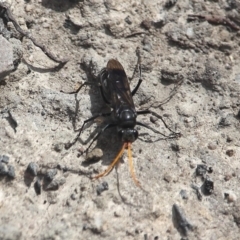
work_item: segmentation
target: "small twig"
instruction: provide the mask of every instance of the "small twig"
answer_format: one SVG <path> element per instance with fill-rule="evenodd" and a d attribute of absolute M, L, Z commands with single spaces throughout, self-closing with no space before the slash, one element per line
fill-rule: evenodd
<path fill-rule="evenodd" d="M 138 35 L 145 34 L 147 34 L 147 32 L 141 31 L 139 32 L 135 32 L 125 36 L 125 38 L 129 38 L 134 37 Z"/>
<path fill-rule="evenodd" d="M 39 47 L 50 59 L 58 63 L 63 66 L 70 60 L 67 59 L 60 59 L 58 58 L 52 53 L 42 44 L 38 42 L 35 38 L 31 36 L 29 32 L 24 31 L 19 25 L 15 19 L 12 13 L 9 8 L 5 4 L 1 3 L 0 4 L 0 9 L 1 15 L 6 15 L 4 16 L 8 19 L 7 20 L 12 22 L 16 30 L 24 36 L 31 40 L 35 46 Z"/>
<path fill-rule="evenodd" d="M 191 14 L 189 15 L 188 16 L 188 20 L 195 20 L 197 18 L 205 20 L 209 22 L 210 23 L 214 24 L 218 24 L 225 25 L 230 27 L 234 30 L 240 30 L 240 27 L 232 21 L 227 17 L 225 17 L 217 15 L 206 15 L 198 14 L 200 15 L 195 14 Z"/>
<path fill-rule="evenodd" d="M 90 176 L 92 173 L 92 171 L 89 171 L 84 168 L 78 167 L 73 167 L 61 166 L 60 164 L 56 163 L 49 163 L 45 164 L 41 164 L 38 166 L 42 169 L 55 169 L 60 170 L 64 172 L 69 172 L 74 174 L 81 175 Z"/>

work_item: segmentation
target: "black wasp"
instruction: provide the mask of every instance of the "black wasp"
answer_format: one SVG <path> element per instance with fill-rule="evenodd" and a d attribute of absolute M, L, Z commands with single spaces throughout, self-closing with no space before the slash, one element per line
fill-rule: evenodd
<path fill-rule="evenodd" d="M 111 116 L 111 122 L 105 125 L 95 137 L 85 151 L 89 149 L 95 140 L 107 129 L 114 127 L 116 127 L 119 138 L 123 141 L 123 145 L 121 149 L 113 161 L 107 169 L 102 173 L 94 177 L 94 180 L 104 176 L 110 173 L 110 172 L 117 163 L 122 155 L 124 151 L 124 149 L 128 149 L 128 155 L 131 175 L 137 186 L 139 183 L 135 176 L 133 165 L 131 149 L 131 145 L 138 137 L 138 132 L 135 128 L 136 125 L 139 125 L 149 129 L 156 133 L 160 134 L 166 138 L 175 138 L 181 135 L 175 132 L 170 129 L 164 121 L 162 117 L 155 113 L 149 110 L 136 111 L 134 103 L 132 98 L 137 91 L 142 82 L 141 73 L 141 68 L 140 57 L 138 53 L 138 64 L 140 77 L 137 86 L 131 92 L 130 88 L 129 83 L 127 76 L 123 67 L 118 60 L 110 59 L 107 64 L 107 67 L 103 69 L 100 73 L 98 78 L 98 82 L 103 100 L 111 107 L 111 111 L 107 113 L 100 113 L 84 121 L 84 122 L 77 136 L 74 141 L 67 146 L 67 148 L 71 147 L 76 142 L 80 135 L 83 130 L 85 124 L 101 116 L 104 117 Z M 170 130 L 171 134 L 167 136 L 161 133 L 153 128 L 142 123 L 137 121 L 137 116 L 141 114 L 148 114 L 150 113 L 162 120 L 166 128 Z M 78 93 L 84 85 L 90 85 L 86 82 L 75 91 L 70 93 Z"/>

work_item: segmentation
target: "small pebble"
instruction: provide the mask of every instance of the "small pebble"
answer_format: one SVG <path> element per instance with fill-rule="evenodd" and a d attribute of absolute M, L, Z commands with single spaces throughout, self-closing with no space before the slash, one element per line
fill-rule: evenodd
<path fill-rule="evenodd" d="M 237 114 L 237 117 L 240 118 L 240 109 Z"/>
<path fill-rule="evenodd" d="M 195 167 L 196 169 L 196 164 L 192 162 L 189 163 L 190 168 L 194 169 Z"/>
<path fill-rule="evenodd" d="M 235 151 L 231 149 L 230 149 L 226 151 L 226 154 L 230 157 L 232 157 L 235 153 Z"/>
<path fill-rule="evenodd" d="M 180 194 L 182 198 L 183 199 L 187 200 L 188 198 L 187 191 L 186 190 L 182 190 L 181 189 Z"/>
<path fill-rule="evenodd" d="M 219 123 L 220 126 L 225 127 L 233 125 L 232 124 L 231 120 L 231 116 L 225 116 L 227 117 L 222 117 Z"/>
<path fill-rule="evenodd" d="M 38 171 L 39 167 L 37 163 L 33 162 L 29 163 L 29 164 L 27 168 L 27 173 L 28 171 L 31 175 L 36 176 L 37 176 Z"/>
<path fill-rule="evenodd" d="M 6 164 L 1 162 L 0 163 L 0 176 L 6 176 L 8 173 L 8 168 Z"/>
<path fill-rule="evenodd" d="M 56 178 L 54 179 L 47 185 L 46 190 L 58 190 L 61 185 L 65 184 L 66 180 L 64 177 L 60 177 L 62 178 Z"/>
<path fill-rule="evenodd" d="M 56 152 L 61 152 L 63 150 L 64 146 L 64 145 L 60 143 L 58 143 L 54 144 L 54 147 L 53 147 Z"/>
<path fill-rule="evenodd" d="M 114 215 L 114 217 L 120 217 L 121 215 L 117 212 L 115 210 Z"/>
<path fill-rule="evenodd" d="M 228 202 L 228 203 L 235 202 L 237 198 L 235 194 L 231 192 L 227 192 L 229 193 L 224 193 L 225 200 L 226 198 Z"/>
<path fill-rule="evenodd" d="M 0 155 L 0 162 L 2 162 L 8 164 L 9 162 L 9 157 L 5 155 Z"/>
<path fill-rule="evenodd" d="M 25 8 L 26 13 L 27 12 L 31 12 L 33 9 L 33 5 L 27 4 Z"/>
<path fill-rule="evenodd" d="M 151 216 L 156 219 L 160 217 L 161 216 L 161 212 L 160 209 L 156 209 L 155 211 L 151 212 Z"/>
<path fill-rule="evenodd" d="M 132 20 L 131 20 L 130 16 L 128 16 L 125 18 L 125 22 L 129 24 L 129 25 L 132 24 Z"/>
<path fill-rule="evenodd" d="M 34 184 L 34 188 L 37 195 L 40 195 L 41 193 L 41 182 L 39 178 Z"/>
<path fill-rule="evenodd" d="M 153 124 L 154 123 L 158 120 L 158 118 L 154 116 L 150 116 L 150 120 Z"/>
<path fill-rule="evenodd" d="M 176 4 L 177 0 L 167 0 L 165 3 L 165 7 L 167 8 L 171 8 L 172 7 Z"/>
<path fill-rule="evenodd" d="M 171 146 L 172 150 L 176 152 L 179 152 L 180 150 L 180 146 L 177 144 L 172 143 Z"/>
<path fill-rule="evenodd" d="M 202 195 L 200 191 L 200 188 L 197 186 L 192 184 L 191 187 L 195 190 L 199 201 L 202 201 Z"/>
<path fill-rule="evenodd" d="M 211 195 L 213 193 L 214 187 L 214 182 L 207 177 L 206 177 L 202 187 L 202 190 L 205 195 Z"/>
<path fill-rule="evenodd" d="M 228 143 L 233 141 L 233 138 L 232 137 L 228 135 L 226 140 Z"/>
<path fill-rule="evenodd" d="M 213 143 L 209 143 L 208 145 L 208 149 L 213 150 L 215 150 L 217 147 L 217 145 Z"/>
<path fill-rule="evenodd" d="M 208 167 L 206 165 L 202 164 L 198 164 L 196 170 L 196 175 L 199 176 L 204 176 L 206 173 L 208 169 Z"/>
<path fill-rule="evenodd" d="M 56 204 L 58 200 L 58 194 L 54 192 L 48 192 L 47 195 L 47 202 L 50 204 Z"/>
<path fill-rule="evenodd" d="M 232 177 L 232 174 L 231 173 L 227 173 L 226 175 L 225 173 L 224 179 L 225 181 L 229 181 Z"/>
<path fill-rule="evenodd" d="M 77 199 L 77 195 L 73 193 L 72 195 L 71 193 L 71 198 L 72 200 L 76 200 Z"/>
<path fill-rule="evenodd" d="M 212 174 L 211 173 L 213 172 L 213 168 L 211 167 L 208 168 L 208 173 Z"/>
<path fill-rule="evenodd" d="M 102 158 L 103 154 L 102 150 L 100 148 L 96 148 L 94 149 L 90 152 L 88 153 L 86 157 L 85 162 L 89 162 L 92 161 L 94 162 L 100 160 Z"/>
<path fill-rule="evenodd" d="M 150 29 L 152 25 L 152 21 L 151 21 L 147 19 L 145 20 L 143 20 L 140 26 L 143 28 L 146 28 L 144 29 L 149 30 Z"/>
<path fill-rule="evenodd" d="M 164 175 L 163 179 L 167 182 L 169 183 L 170 181 L 171 183 L 172 177 L 168 174 L 164 174 Z"/>
<path fill-rule="evenodd" d="M 108 183 L 105 181 L 103 182 L 97 186 L 96 191 L 97 191 L 97 195 L 99 195 L 104 191 L 108 190 L 109 188 Z"/>
<path fill-rule="evenodd" d="M 44 22 L 43 24 L 42 22 L 42 27 L 45 28 L 49 28 L 50 26 L 50 24 L 46 22 Z"/>
<path fill-rule="evenodd" d="M 83 224 L 83 226 L 82 230 L 84 231 L 88 229 L 89 228 L 87 224 Z"/>
<path fill-rule="evenodd" d="M 57 169 L 51 169 L 47 170 L 47 172 L 45 176 L 45 179 L 48 181 L 52 181 L 56 175 L 57 173 Z"/>
<path fill-rule="evenodd" d="M 189 27 L 191 28 L 187 28 L 186 33 L 187 37 L 189 38 L 193 38 L 195 36 L 193 28 Z"/>
<path fill-rule="evenodd" d="M 174 224 L 177 228 L 179 232 L 181 232 L 182 235 L 186 237 L 188 235 L 188 231 L 191 230 L 191 231 L 193 230 L 193 226 L 190 224 L 186 218 L 184 210 L 177 205 L 178 204 L 173 204 L 172 211 Z"/>
<path fill-rule="evenodd" d="M 17 176 L 15 174 L 15 170 L 14 166 L 10 165 L 8 167 L 8 174 L 7 172 L 8 177 L 13 179 Z"/>

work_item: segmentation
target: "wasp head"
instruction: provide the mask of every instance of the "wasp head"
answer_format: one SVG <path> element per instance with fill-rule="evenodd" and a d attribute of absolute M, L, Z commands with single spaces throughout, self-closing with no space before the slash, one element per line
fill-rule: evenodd
<path fill-rule="evenodd" d="M 118 135 L 120 139 L 124 142 L 134 142 L 138 137 L 138 131 L 136 129 L 126 128 L 125 129 L 121 129 L 118 131 Z"/>

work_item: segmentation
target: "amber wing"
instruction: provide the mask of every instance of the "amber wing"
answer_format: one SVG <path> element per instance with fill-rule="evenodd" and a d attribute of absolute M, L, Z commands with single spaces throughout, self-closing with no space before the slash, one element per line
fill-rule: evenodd
<path fill-rule="evenodd" d="M 107 68 L 108 73 L 109 83 L 111 86 L 112 91 L 111 100 L 114 106 L 114 107 L 118 108 L 122 105 L 127 105 L 131 107 L 131 108 L 135 108 L 134 105 L 130 88 L 129 83 L 127 76 L 123 67 L 117 60 L 113 59 L 112 59 L 108 61 Z"/>

